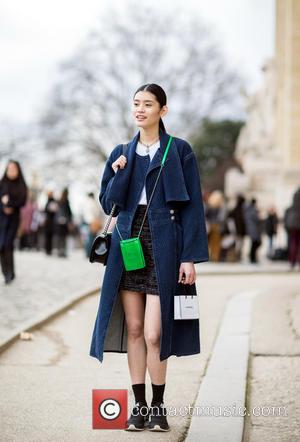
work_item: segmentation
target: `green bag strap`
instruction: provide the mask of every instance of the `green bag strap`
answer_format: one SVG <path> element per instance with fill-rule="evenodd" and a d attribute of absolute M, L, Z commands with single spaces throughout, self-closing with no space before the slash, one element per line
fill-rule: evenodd
<path fill-rule="evenodd" d="M 143 220 L 141 224 L 140 231 L 139 229 L 138 237 L 140 237 L 141 231 L 145 221 L 150 203 L 151 203 L 152 198 L 157 185 L 158 180 L 160 176 L 162 169 L 164 166 L 169 149 L 173 138 L 173 136 L 170 136 L 168 142 L 167 146 L 164 153 L 161 165 L 160 170 L 158 175 L 154 186 L 148 203 L 146 209 Z M 121 239 L 122 241 L 123 239 L 118 228 L 117 224 L 117 222 L 115 226 Z"/>
<path fill-rule="evenodd" d="M 170 145 L 172 141 L 173 138 L 174 137 L 170 136 L 167 146 L 166 150 L 165 150 L 162 162 L 162 166 L 164 166 L 165 161 L 170 147 Z"/>

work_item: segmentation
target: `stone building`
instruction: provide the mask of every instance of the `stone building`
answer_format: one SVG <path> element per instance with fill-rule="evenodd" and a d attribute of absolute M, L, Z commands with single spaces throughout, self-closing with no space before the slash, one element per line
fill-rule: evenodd
<path fill-rule="evenodd" d="M 236 157 L 243 167 L 247 179 L 243 190 L 248 197 L 256 196 L 261 206 L 266 208 L 270 205 L 275 204 L 281 215 L 286 207 L 291 203 L 293 193 L 300 185 L 300 25 L 300 0 L 276 0 L 276 50 L 274 59 L 268 60 L 262 68 L 264 75 L 262 87 L 256 94 L 248 98 L 248 115 L 247 122 L 240 134 L 237 144 Z M 233 197 L 234 189 L 241 189 L 234 185 L 233 174 L 230 170 L 225 180 L 225 193 Z"/>

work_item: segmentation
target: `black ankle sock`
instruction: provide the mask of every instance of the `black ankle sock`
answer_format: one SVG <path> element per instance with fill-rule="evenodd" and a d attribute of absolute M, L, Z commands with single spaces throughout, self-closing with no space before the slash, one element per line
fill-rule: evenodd
<path fill-rule="evenodd" d="M 140 402 L 144 404 L 146 404 L 145 389 L 145 383 L 140 383 L 142 384 L 133 384 L 132 387 L 135 398 L 135 402 Z"/>
<path fill-rule="evenodd" d="M 165 384 L 159 385 L 158 385 L 152 383 L 153 396 L 151 404 L 152 405 L 154 404 L 163 402 L 163 397 L 165 388 Z"/>

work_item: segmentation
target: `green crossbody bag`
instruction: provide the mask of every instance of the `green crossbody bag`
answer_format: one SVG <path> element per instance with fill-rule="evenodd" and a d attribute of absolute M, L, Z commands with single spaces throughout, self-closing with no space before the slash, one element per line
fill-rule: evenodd
<path fill-rule="evenodd" d="M 167 156 L 168 151 L 173 137 L 170 136 L 162 161 L 159 173 L 157 177 L 156 181 L 147 205 L 143 220 L 137 237 L 127 239 L 123 239 L 119 231 L 118 227 L 116 222 L 116 228 L 120 237 L 120 246 L 124 264 L 127 271 L 140 269 L 146 266 L 144 255 L 141 243 L 140 238 L 141 231 L 145 221 L 148 209 L 152 199 L 156 186 Z"/>

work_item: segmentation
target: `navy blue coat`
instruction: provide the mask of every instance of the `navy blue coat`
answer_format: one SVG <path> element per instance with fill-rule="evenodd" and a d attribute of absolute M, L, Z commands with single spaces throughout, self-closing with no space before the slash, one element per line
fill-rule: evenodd
<path fill-rule="evenodd" d="M 189 143 L 182 139 L 174 137 L 170 146 L 169 151 L 148 211 L 148 217 L 152 240 L 161 307 L 161 326 L 160 357 L 161 361 L 172 355 L 181 356 L 200 353 L 199 320 L 173 320 L 174 293 L 196 293 L 195 283 L 191 285 L 178 283 L 180 262 L 189 262 L 198 263 L 208 261 L 208 245 L 199 172 L 195 155 Z M 126 166 L 115 174 L 111 165 L 122 153 L 122 144 L 115 146 L 106 163 L 102 179 L 99 200 L 104 211 L 108 216 L 115 202 L 117 206 L 117 224 L 123 239 L 131 238 L 132 223 L 144 183 L 148 202 L 160 168 L 162 159 L 169 137 L 167 133 L 160 131 L 160 147 L 156 152 L 147 171 L 145 181 L 139 180 L 139 173 L 133 169 L 136 148 L 140 133 L 137 133 L 128 145 Z M 103 351 L 127 353 L 127 330 L 124 311 L 119 294 L 119 286 L 124 266 L 119 243 L 120 239 L 116 228 L 113 229 L 111 246 L 103 279 L 100 299 L 91 342 L 90 355 L 103 362 Z"/>

